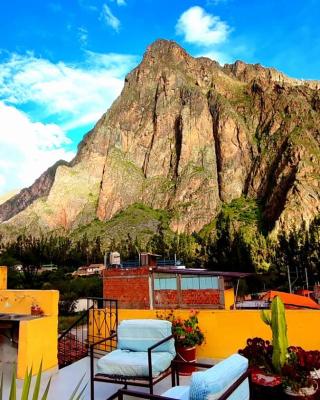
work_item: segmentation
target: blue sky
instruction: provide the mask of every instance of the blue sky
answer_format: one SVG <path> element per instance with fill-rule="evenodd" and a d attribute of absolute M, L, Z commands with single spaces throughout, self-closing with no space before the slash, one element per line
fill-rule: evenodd
<path fill-rule="evenodd" d="M 238 60 L 272 66 L 293 77 L 307 79 L 320 79 L 320 35 L 317 27 L 320 16 L 320 6 L 318 0 L 267 0 L 111 0 L 12 0 L 0 2 L 0 194 L 31 184 L 36 177 L 59 158 L 70 159 L 74 156 L 78 142 L 108 108 L 121 91 L 124 76 L 140 61 L 146 46 L 158 38 L 174 39 L 194 56 L 206 55 L 223 63 Z"/>

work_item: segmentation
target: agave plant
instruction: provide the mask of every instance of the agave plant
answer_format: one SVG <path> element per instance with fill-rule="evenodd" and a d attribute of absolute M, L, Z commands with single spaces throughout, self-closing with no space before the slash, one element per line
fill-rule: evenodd
<path fill-rule="evenodd" d="M 36 379 L 35 385 L 32 394 L 31 392 L 32 368 L 26 371 L 23 383 L 23 386 L 21 395 L 20 400 L 30 400 L 28 399 L 37 400 L 47 400 L 49 392 L 51 381 L 51 377 L 49 380 L 43 393 L 40 398 L 40 392 L 42 373 L 42 364 L 41 362 L 39 369 Z M 85 376 L 83 376 L 75 388 L 69 399 L 70 400 L 81 400 L 84 392 L 87 386 L 87 383 L 79 392 L 79 390 Z M 16 374 L 15 370 L 12 375 L 10 390 L 9 399 L 7 400 L 17 400 L 17 391 Z M 3 400 L 3 373 L 2 375 L 0 385 L 0 400 Z"/>

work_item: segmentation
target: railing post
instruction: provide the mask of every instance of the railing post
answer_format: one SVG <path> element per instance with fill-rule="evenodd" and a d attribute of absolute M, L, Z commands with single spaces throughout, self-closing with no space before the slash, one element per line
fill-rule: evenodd
<path fill-rule="evenodd" d="M 94 400 L 94 360 L 93 355 L 94 357 L 93 350 L 93 345 L 90 345 L 90 399 L 93 400 Z"/>
<path fill-rule="evenodd" d="M 152 366 L 152 358 L 151 351 L 152 350 L 148 349 L 148 363 L 149 381 L 149 386 L 150 394 L 153 394 L 153 378 L 152 373 L 153 375 Z"/>

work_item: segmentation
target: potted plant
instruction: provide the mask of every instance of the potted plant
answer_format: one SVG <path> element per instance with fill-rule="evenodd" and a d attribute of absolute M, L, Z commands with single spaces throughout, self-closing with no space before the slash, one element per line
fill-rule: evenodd
<path fill-rule="evenodd" d="M 287 396 L 297 399 L 302 398 L 312 398 L 318 389 L 318 381 L 320 377 L 317 371 L 319 369 L 320 357 L 320 353 L 317 351 L 306 351 L 299 347 L 294 347 L 292 346 L 288 348 L 288 357 L 286 363 L 282 369 L 282 374 L 284 390 Z"/>
<path fill-rule="evenodd" d="M 273 348 L 269 341 L 265 341 L 263 338 L 255 337 L 257 338 L 247 339 L 246 346 L 245 348 L 238 351 L 241 355 L 247 358 L 249 362 L 249 371 L 252 373 L 261 372 L 270 373 L 273 371 L 272 362 L 272 354 Z"/>
<path fill-rule="evenodd" d="M 248 339 L 246 347 L 243 349 L 239 350 L 239 354 L 247 358 L 249 362 L 249 368 L 251 384 L 256 397 L 263 399 L 264 398 L 268 399 L 277 397 L 281 390 L 281 382 L 282 384 L 281 376 L 275 372 L 272 362 L 273 347 L 268 340 L 264 340 L 261 338 L 255 337 L 257 338 Z"/>
<path fill-rule="evenodd" d="M 198 316 L 199 312 L 195 310 L 190 310 L 189 317 L 185 319 L 175 316 L 174 311 L 172 310 L 164 315 L 156 313 L 158 318 L 168 320 L 172 322 L 172 331 L 175 338 L 177 356 L 175 357 L 179 360 L 186 362 L 191 363 L 196 361 L 196 346 L 201 345 L 204 341 L 204 335 L 198 324 Z M 181 365 L 179 368 L 179 374 L 184 375 L 190 375 L 196 369 L 191 365 Z"/>
<path fill-rule="evenodd" d="M 38 316 L 43 316 L 44 314 L 44 312 L 40 306 L 36 303 L 32 303 L 31 308 L 31 315 Z"/>

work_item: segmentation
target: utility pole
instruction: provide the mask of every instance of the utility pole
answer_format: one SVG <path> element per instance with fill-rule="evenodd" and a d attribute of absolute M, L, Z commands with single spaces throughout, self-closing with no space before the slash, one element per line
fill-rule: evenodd
<path fill-rule="evenodd" d="M 290 273 L 290 269 L 288 264 L 287 267 L 288 280 L 289 288 L 289 292 L 292 293 L 291 280 Z"/>
<path fill-rule="evenodd" d="M 307 269 L 305 266 L 305 271 L 306 285 L 306 289 L 309 290 L 308 274 L 308 273 Z"/>

